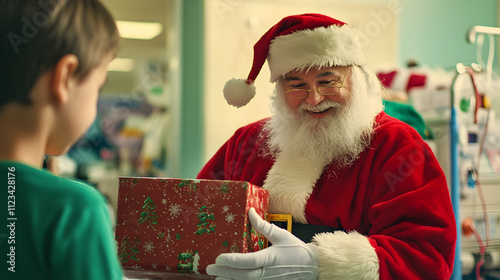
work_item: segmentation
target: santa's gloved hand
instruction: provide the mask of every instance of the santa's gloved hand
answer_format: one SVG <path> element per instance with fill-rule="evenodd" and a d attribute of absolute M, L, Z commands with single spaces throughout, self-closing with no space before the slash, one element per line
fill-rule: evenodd
<path fill-rule="evenodd" d="M 216 279 L 218 280 L 230 279 L 245 280 L 274 279 L 317 279 L 318 267 L 317 258 L 314 245 L 306 244 L 289 232 L 265 221 L 260 218 L 252 207 L 249 211 L 249 219 L 254 228 L 271 242 L 272 246 L 257 252 L 247 253 L 228 253 L 219 255 L 216 260 L 216 264 L 212 264 L 207 267 L 207 274 L 215 276 L 221 276 Z"/>

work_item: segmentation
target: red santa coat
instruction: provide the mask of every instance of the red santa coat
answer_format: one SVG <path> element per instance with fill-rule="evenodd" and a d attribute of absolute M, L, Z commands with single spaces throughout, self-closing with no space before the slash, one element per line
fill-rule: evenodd
<path fill-rule="evenodd" d="M 317 234 L 312 241 L 318 247 L 319 279 L 449 279 L 453 265 L 456 237 L 456 226 L 445 176 L 431 150 L 414 129 L 382 112 L 376 118 L 376 127 L 370 148 L 361 153 L 359 159 L 351 166 L 339 172 L 334 176 L 329 176 L 328 169 L 335 166 L 329 166 L 313 187 L 303 209 L 307 223 L 344 229 L 338 232 Z M 226 142 L 200 172 L 197 178 L 247 181 L 263 187 L 267 175 L 274 163 L 273 159 L 263 156 L 266 145 L 261 133 L 265 119 L 241 128 Z"/>

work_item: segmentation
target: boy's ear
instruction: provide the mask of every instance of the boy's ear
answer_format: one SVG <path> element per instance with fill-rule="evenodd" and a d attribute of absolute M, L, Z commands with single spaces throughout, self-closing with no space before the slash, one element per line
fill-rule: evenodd
<path fill-rule="evenodd" d="M 52 82 L 51 86 L 52 94 L 56 101 L 61 104 L 66 102 L 73 87 L 76 80 L 74 76 L 75 71 L 78 67 L 78 59 L 74 54 L 69 54 L 62 57 L 56 65 L 54 69 Z"/>

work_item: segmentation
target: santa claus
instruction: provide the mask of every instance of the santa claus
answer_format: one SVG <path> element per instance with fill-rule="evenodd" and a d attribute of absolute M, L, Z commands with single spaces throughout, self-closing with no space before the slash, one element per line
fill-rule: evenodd
<path fill-rule="evenodd" d="M 222 254 L 207 269 L 207 273 L 230 279 L 449 279 L 452 271 L 456 238 L 456 227 L 445 176 L 431 150 L 413 128 L 385 114 L 380 96 L 384 89 L 373 72 L 367 70 L 357 37 L 356 30 L 343 22 L 320 14 L 302 14 L 284 18 L 269 30 L 255 45 L 253 65 L 247 80 L 230 80 L 224 89 L 224 94 L 229 104 L 239 107 L 248 103 L 255 93 L 253 83 L 266 59 L 271 71 L 271 81 L 277 85 L 272 98 L 273 116 L 240 128 L 219 150 L 200 172 L 198 178 L 248 181 L 270 191 L 270 213 L 291 213 L 297 225 L 320 229 L 311 239 L 301 240 L 290 233 L 260 219 L 250 210 L 249 216 L 253 226 L 270 240 L 273 245 L 256 253 L 240 254 Z"/>

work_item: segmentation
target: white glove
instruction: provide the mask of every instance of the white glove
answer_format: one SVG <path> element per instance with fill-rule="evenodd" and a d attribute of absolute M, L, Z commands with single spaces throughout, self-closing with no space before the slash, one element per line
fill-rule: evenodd
<path fill-rule="evenodd" d="M 278 279 L 300 279 L 304 280 L 317 279 L 318 267 L 317 258 L 314 245 L 306 244 L 289 232 L 265 221 L 256 213 L 255 209 L 251 208 L 248 213 L 250 221 L 254 228 L 271 242 L 272 246 L 257 252 L 247 253 L 228 253 L 219 255 L 216 260 L 216 264 L 212 264 L 207 267 L 207 274 L 222 277 L 215 278 L 218 280 L 226 280 L 230 279 L 243 280 Z"/>

